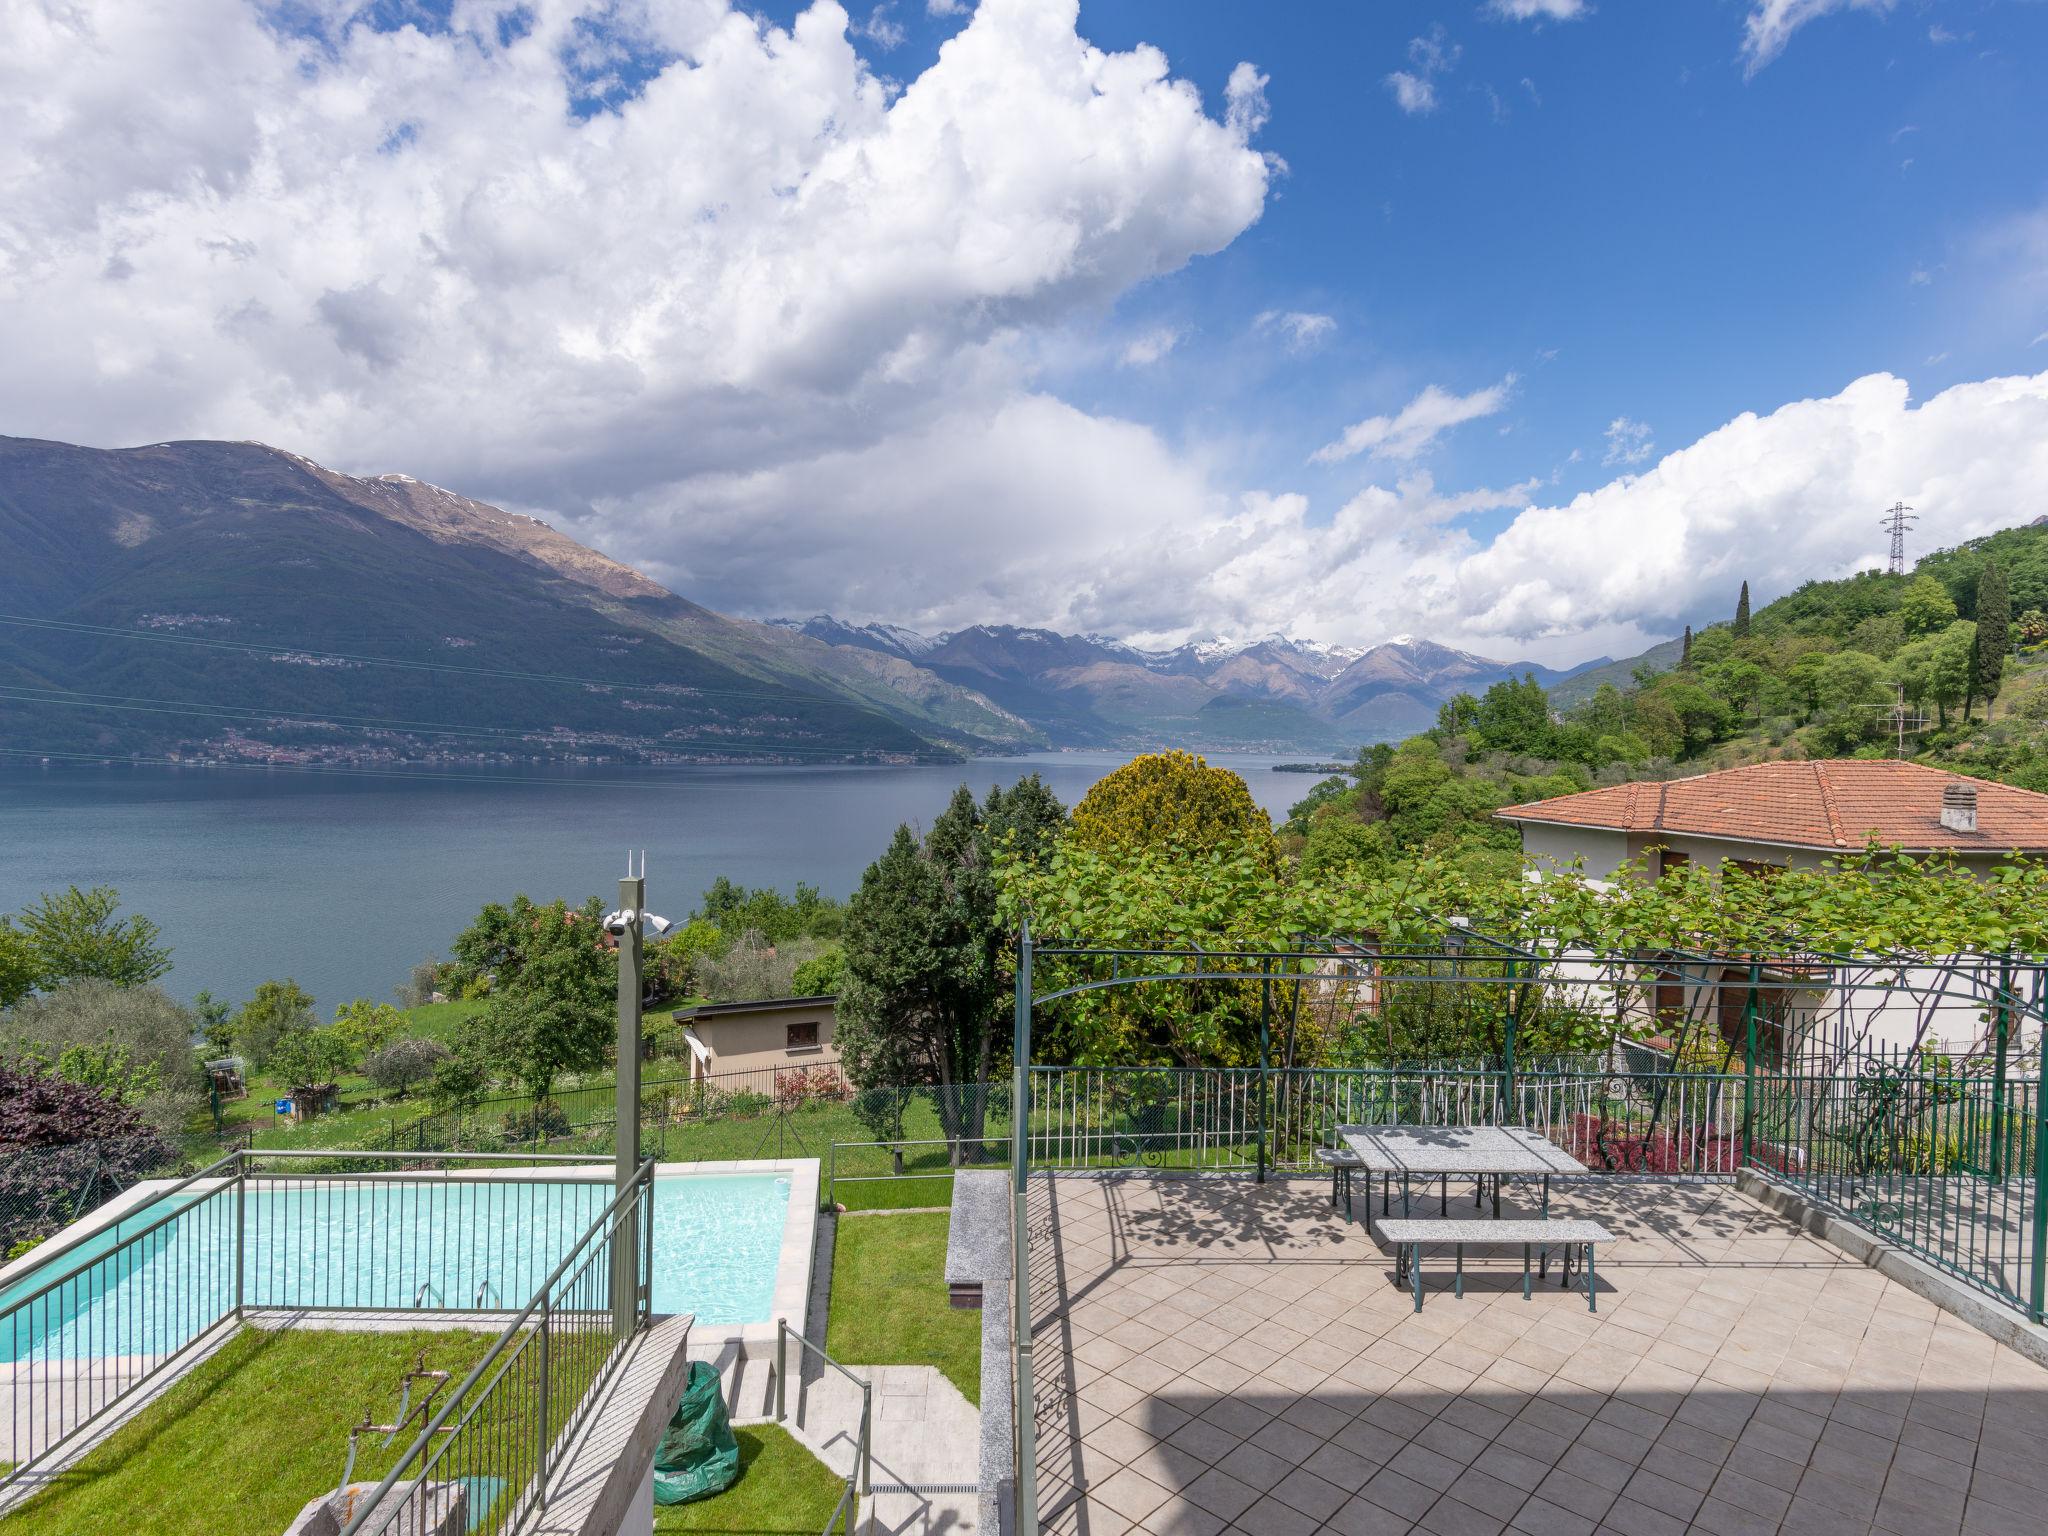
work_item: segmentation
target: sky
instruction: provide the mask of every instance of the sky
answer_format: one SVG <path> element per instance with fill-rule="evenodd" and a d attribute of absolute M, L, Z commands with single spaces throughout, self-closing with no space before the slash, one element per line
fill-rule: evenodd
<path fill-rule="evenodd" d="M 1882 562 L 1886 506 L 1913 505 L 1919 551 L 2048 514 L 2048 3 L 2031 0 L 1505 0 L 1257 5 L 1215 0 L 894 0 L 878 6 L 713 0 L 0 0 L 0 432 L 115 447 L 191 436 L 264 440 L 352 473 L 405 472 L 546 520 L 710 607 L 752 617 L 825 613 L 934 631 L 985 622 L 1039 624 L 1160 644 L 1276 633 L 1347 646 L 1416 634 L 1494 656 L 1563 664 L 1621 654 L 1729 612 L 1745 579 L 1758 599 Z"/>

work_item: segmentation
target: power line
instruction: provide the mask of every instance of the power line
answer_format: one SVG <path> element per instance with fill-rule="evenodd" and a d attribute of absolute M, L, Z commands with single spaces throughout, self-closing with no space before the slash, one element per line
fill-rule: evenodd
<path fill-rule="evenodd" d="M 127 712 L 183 715 L 212 720 L 330 726 L 338 730 L 384 730 L 409 734 L 523 742 L 545 741 L 553 727 L 449 727 L 388 717 L 315 714 L 256 706 L 201 703 L 144 696 L 113 695 L 0 683 L 0 702 L 36 703 Z M 728 754 L 828 756 L 840 760 L 850 755 L 850 748 L 742 745 L 727 741 L 678 740 L 670 737 L 636 737 L 651 747 L 716 751 Z"/>
<path fill-rule="evenodd" d="M 436 784 L 491 783 L 584 789 L 615 788 L 650 790 L 707 787 L 702 785 L 576 778 L 542 778 L 518 775 L 453 772 L 442 769 L 415 771 L 307 764 L 218 761 L 197 762 L 188 759 L 109 756 L 105 753 L 67 752 L 0 746 L 0 755 L 81 762 L 104 766 L 164 766 L 182 769 L 222 769 L 268 773 L 295 773 L 408 780 Z M 694 765 L 655 765 L 667 769 Z"/>
<path fill-rule="evenodd" d="M 417 671 L 440 672 L 523 681 L 560 683 L 588 687 L 656 692 L 674 695 L 782 700 L 806 694 L 794 685 L 779 691 L 702 687 L 690 684 L 625 682 L 620 680 L 318 650 L 284 641 L 259 644 L 145 631 L 14 614 L 0 613 L 0 624 L 70 634 L 228 651 L 275 660 L 287 656 Z M 807 695 L 827 703 L 841 702 L 823 694 Z M 847 707 L 872 709 L 849 699 Z M 665 638 L 649 633 L 646 638 Z"/>
<path fill-rule="evenodd" d="M 1908 527 L 1917 521 L 1912 509 L 1899 502 L 1885 514 L 1879 525 L 1890 531 L 1890 546 L 1888 570 L 1890 574 L 1901 575 L 1905 573 L 1905 535 Z"/>

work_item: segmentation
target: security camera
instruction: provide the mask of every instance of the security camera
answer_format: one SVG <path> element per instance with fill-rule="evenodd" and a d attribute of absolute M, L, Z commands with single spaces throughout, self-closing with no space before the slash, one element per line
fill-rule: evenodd
<path fill-rule="evenodd" d="M 645 923 L 657 937 L 663 936 L 671 930 L 673 924 L 667 918 L 654 914 L 644 914 Z"/>
<path fill-rule="evenodd" d="M 624 936 L 632 927 L 638 914 L 632 909 L 610 911 L 604 918 L 604 926 L 607 932 L 615 937 Z"/>

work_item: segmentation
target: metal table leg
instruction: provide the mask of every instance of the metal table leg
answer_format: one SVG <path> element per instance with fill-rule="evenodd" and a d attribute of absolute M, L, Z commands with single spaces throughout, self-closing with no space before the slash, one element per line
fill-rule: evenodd
<path fill-rule="evenodd" d="M 1531 1297 L 1531 1245 L 1524 1243 L 1523 1248 L 1523 1280 L 1524 1298 L 1527 1302 Z"/>
<path fill-rule="evenodd" d="M 1455 1244 L 1455 1269 L 1454 1294 L 1456 1298 L 1462 1299 L 1463 1291 L 1463 1242 Z"/>
<path fill-rule="evenodd" d="M 1586 1293 L 1590 1312 L 1597 1312 L 1595 1290 L 1594 1244 L 1589 1243 L 1585 1245 L 1585 1256 L 1584 1260 Z"/>
<path fill-rule="evenodd" d="M 1411 1248 L 1409 1262 L 1414 1300 L 1414 1311 L 1418 1313 L 1422 1310 L 1423 1303 L 1422 1294 L 1423 1289 L 1419 1263 L 1419 1254 L 1420 1244 L 1413 1244 Z"/>

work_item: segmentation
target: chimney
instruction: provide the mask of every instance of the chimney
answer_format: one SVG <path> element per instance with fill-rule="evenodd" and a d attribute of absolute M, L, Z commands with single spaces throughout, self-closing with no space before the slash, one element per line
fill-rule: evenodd
<path fill-rule="evenodd" d="M 1956 832 L 1975 833 L 1977 829 L 1977 792 L 1975 784 L 1959 779 L 1949 781 L 1943 790 L 1939 820 L 1943 827 Z"/>

